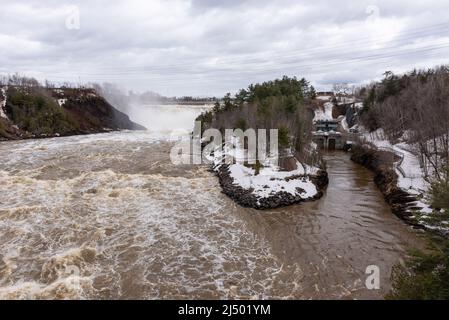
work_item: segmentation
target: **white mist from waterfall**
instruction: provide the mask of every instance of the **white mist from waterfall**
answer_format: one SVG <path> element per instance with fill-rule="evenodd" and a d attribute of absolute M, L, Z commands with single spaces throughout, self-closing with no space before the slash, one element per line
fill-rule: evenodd
<path fill-rule="evenodd" d="M 133 105 L 128 108 L 127 112 L 132 121 L 136 122 L 144 126 L 153 133 L 165 136 L 168 135 L 185 135 L 189 133 L 193 130 L 194 121 L 202 112 L 212 108 L 212 106 L 206 105 Z"/>

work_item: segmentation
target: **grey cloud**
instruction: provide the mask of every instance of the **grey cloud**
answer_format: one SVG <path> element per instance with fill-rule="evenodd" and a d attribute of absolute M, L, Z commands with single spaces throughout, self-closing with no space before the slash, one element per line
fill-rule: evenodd
<path fill-rule="evenodd" d="M 0 73 L 22 72 L 41 78 L 48 78 L 55 81 L 103 81 L 116 82 L 136 91 L 151 90 L 170 95 L 221 95 L 228 91 L 232 92 L 253 82 L 266 80 L 286 74 L 309 78 L 319 87 L 326 88 L 334 82 L 361 83 L 380 76 L 384 70 L 404 71 L 415 66 L 427 67 L 445 62 L 449 52 L 449 25 L 445 16 L 449 8 L 447 1 L 434 0 L 424 3 L 420 1 L 336 1 L 316 0 L 312 2 L 292 0 L 268 1 L 223 1 L 183 0 L 86 1 L 25 0 L 12 2 L 0 0 Z M 80 30 L 67 30 L 65 20 L 73 4 L 79 8 L 81 25 Z"/>

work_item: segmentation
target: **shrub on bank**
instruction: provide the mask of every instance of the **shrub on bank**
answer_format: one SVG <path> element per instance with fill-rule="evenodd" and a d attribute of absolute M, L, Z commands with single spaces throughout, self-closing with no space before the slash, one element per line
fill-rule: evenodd
<path fill-rule="evenodd" d="M 52 135 L 58 132 L 62 134 L 73 131 L 78 127 L 68 116 L 65 110 L 59 106 L 55 100 L 42 88 L 22 88 L 18 89 L 11 86 L 8 90 L 8 98 L 6 105 L 6 110 L 12 121 L 24 130 L 36 134 L 43 134 Z"/>
<path fill-rule="evenodd" d="M 449 211 L 449 168 L 445 168 L 446 173 L 443 178 L 432 183 L 431 187 L 430 192 L 432 203 L 432 207 L 439 209 L 444 209 L 446 212 Z"/>
<path fill-rule="evenodd" d="M 434 247 L 430 253 L 425 253 L 420 251 L 414 252 L 408 261 L 405 266 L 398 265 L 393 268 L 392 276 L 393 288 L 386 298 L 388 299 L 409 300 L 444 300 L 449 299 L 449 245 L 446 240 L 443 244 L 439 244 L 440 248 Z"/>

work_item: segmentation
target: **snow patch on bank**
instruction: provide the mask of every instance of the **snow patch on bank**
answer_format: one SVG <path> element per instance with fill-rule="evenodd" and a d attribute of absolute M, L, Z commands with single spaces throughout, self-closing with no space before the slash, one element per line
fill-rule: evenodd
<path fill-rule="evenodd" d="M 405 191 L 414 196 L 419 200 L 414 203 L 417 213 L 416 217 L 422 225 L 426 226 L 426 228 L 433 229 L 447 230 L 448 229 L 439 227 L 429 224 L 426 220 L 430 218 L 434 211 L 430 206 L 430 201 L 428 192 L 430 187 L 429 183 L 425 178 L 424 172 L 419 157 L 413 151 L 413 146 L 403 142 L 395 144 L 390 143 L 386 138 L 382 129 L 379 129 L 371 133 L 364 132 L 363 136 L 365 140 L 375 145 L 378 149 L 393 152 L 401 159 L 395 163 L 395 170 L 398 177 L 398 186 Z"/>
<path fill-rule="evenodd" d="M 339 117 L 340 122 L 342 127 L 345 132 L 349 132 L 349 126 L 347 122 L 346 116 L 343 115 Z"/>
<path fill-rule="evenodd" d="M 60 107 L 62 107 L 67 101 L 67 99 L 59 99 L 57 100 Z"/>
<path fill-rule="evenodd" d="M 395 167 L 398 178 L 398 186 L 403 189 L 412 193 L 418 193 L 427 192 L 430 186 L 428 182 L 425 180 L 422 166 L 418 156 L 413 153 L 413 146 L 407 144 L 403 142 L 392 144 L 386 139 L 382 129 L 378 129 L 377 131 L 370 133 L 365 133 L 364 136 L 365 140 L 375 145 L 379 149 L 384 149 L 395 153 L 401 160 L 397 163 Z"/>
<path fill-rule="evenodd" d="M 354 104 L 354 108 L 357 109 L 362 109 L 364 106 L 363 102 L 357 102 L 355 103 Z"/>
<path fill-rule="evenodd" d="M 236 159 L 236 163 L 229 165 L 230 176 L 233 180 L 233 184 L 251 192 L 259 200 L 273 196 L 280 192 L 284 192 L 296 197 L 298 196 L 304 200 L 312 198 L 317 195 L 318 191 L 316 185 L 310 180 L 310 175 L 317 174 L 320 169 L 316 167 L 310 166 L 297 161 L 297 169 L 290 171 L 281 171 L 279 167 L 272 164 L 270 156 L 263 162 L 258 175 L 255 174 L 255 169 L 244 165 L 244 159 L 246 159 L 245 151 L 242 148 L 225 145 L 222 151 L 218 149 L 214 152 L 213 162 L 214 164 L 214 170 L 218 172 L 223 164 L 222 160 L 224 156 L 232 156 Z M 234 140 L 234 146 L 238 144 Z"/>
<path fill-rule="evenodd" d="M 313 198 L 318 192 L 316 187 L 307 176 L 301 177 L 295 177 L 294 176 L 306 174 L 298 162 L 298 169 L 293 171 L 285 172 L 273 170 L 273 168 L 263 168 L 258 175 L 255 175 L 255 170 L 240 164 L 234 164 L 229 167 L 230 175 L 233 179 L 235 184 L 245 189 L 253 189 L 252 193 L 259 198 L 267 198 L 280 192 L 286 192 L 295 196 L 299 195 L 302 199 Z M 294 177 L 290 181 L 288 177 Z"/>
<path fill-rule="evenodd" d="M 0 117 L 3 118 L 8 119 L 7 115 L 5 114 L 4 109 L 6 106 L 7 99 L 6 90 L 5 88 L 1 88 L 0 90 L 1 96 L 2 94 L 0 105 Z"/>
<path fill-rule="evenodd" d="M 323 110 L 322 108 L 318 108 L 314 111 L 315 115 L 313 120 L 315 121 L 326 120 L 333 120 L 332 113 L 333 107 L 333 103 L 331 102 L 326 102 L 323 107 Z"/>

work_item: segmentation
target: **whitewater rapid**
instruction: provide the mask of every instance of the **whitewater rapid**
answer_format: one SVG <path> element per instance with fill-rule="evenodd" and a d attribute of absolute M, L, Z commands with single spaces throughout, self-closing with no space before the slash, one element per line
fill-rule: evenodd
<path fill-rule="evenodd" d="M 128 131 L 37 140 L 0 142 L 0 299 L 104 299 L 245 298 L 380 298 L 389 290 L 389 270 L 404 257 L 407 249 L 416 246 L 420 241 L 415 233 L 392 215 L 373 183 L 371 173 L 351 162 L 346 154 L 337 154 L 328 159 L 331 180 L 327 194 L 320 201 L 263 212 L 239 207 L 222 194 L 216 178 L 207 166 L 173 165 L 169 159 L 169 152 L 174 143 L 174 136 L 160 130 L 137 132 Z M 364 286 L 366 265 L 378 263 L 382 272 L 382 290 L 370 291 Z M 163 128 L 184 129 L 170 123 Z"/>

